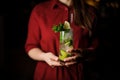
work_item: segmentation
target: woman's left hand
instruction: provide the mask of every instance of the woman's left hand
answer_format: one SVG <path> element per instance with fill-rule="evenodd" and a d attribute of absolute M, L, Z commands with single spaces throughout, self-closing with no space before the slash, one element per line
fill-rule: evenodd
<path fill-rule="evenodd" d="M 69 66 L 77 63 L 81 61 L 77 61 L 80 60 L 82 58 L 81 51 L 76 50 L 72 50 L 71 53 L 73 55 L 64 59 L 64 64 L 65 66 Z"/>

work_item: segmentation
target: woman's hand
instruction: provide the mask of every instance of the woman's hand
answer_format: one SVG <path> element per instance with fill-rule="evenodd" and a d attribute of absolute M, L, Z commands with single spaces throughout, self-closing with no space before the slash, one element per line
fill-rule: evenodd
<path fill-rule="evenodd" d="M 68 57 L 64 59 L 64 65 L 67 66 L 75 64 L 81 61 L 78 61 L 83 57 L 82 54 L 82 50 L 80 49 L 74 49 L 70 51 L 69 52 L 73 55 L 70 57 Z"/>
<path fill-rule="evenodd" d="M 49 52 L 47 53 L 42 54 L 44 55 L 44 61 L 49 65 L 52 67 L 57 66 L 62 66 L 59 61 L 58 57 L 53 54 L 54 53 Z"/>

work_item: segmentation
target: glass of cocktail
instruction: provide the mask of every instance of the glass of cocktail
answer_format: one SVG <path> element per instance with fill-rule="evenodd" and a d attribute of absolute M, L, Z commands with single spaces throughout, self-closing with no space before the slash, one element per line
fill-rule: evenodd
<path fill-rule="evenodd" d="M 66 30 L 68 31 L 60 31 L 60 39 L 59 52 L 59 60 L 62 61 L 66 58 L 72 55 L 71 54 L 69 51 L 73 49 L 73 33 L 71 29 Z"/>

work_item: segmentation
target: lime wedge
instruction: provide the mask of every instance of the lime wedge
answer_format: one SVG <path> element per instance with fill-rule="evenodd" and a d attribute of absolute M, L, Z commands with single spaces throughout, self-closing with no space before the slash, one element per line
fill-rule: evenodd
<path fill-rule="evenodd" d="M 60 50 L 59 60 L 60 59 L 61 60 L 65 60 L 63 59 L 67 57 L 71 55 L 69 54 L 63 50 Z"/>
<path fill-rule="evenodd" d="M 67 21 L 65 21 L 64 24 L 64 29 L 70 29 L 70 23 Z"/>
<path fill-rule="evenodd" d="M 68 53 L 63 50 L 60 50 L 60 52 L 63 57 L 67 57 L 68 54 L 66 54 Z"/>

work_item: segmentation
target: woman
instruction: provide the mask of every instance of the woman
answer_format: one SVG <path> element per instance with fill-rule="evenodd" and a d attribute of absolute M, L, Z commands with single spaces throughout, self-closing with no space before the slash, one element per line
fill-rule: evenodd
<path fill-rule="evenodd" d="M 36 70 L 35 68 L 34 76 L 34 80 L 82 80 L 83 78 L 83 68 L 82 61 L 80 61 L 82 57 L 84 57 L 86 53 L 90 53 L 95 51 L 98 45 L 98 41 L 95 32 L 95 23 L 96 17 L 94 11 L 94 9 L 86 4 L 85 4 L 84 0 L 48 0 L 46 1 L 41 3 L 35 6 L 31 13 L 31 14 L 28 26 L 28 34 L 25 46 L 25 49 L 28 54 L 30 58 L 37 61 Z M 59 54 L 59 33 L 54 33 L 54 31 L 52 29 L 53 25 L 56 25 L 60 23 L 62 23 L 65 21 L 69 21 L 71 26 L 73 30 L 74 42 L 73 40 L 74 45 L 74 49 L 70 51 L 76 53 L 76 55 L 69 57 L 64 59 L 64 65 L 60 63 L 58 56 Z"/>

